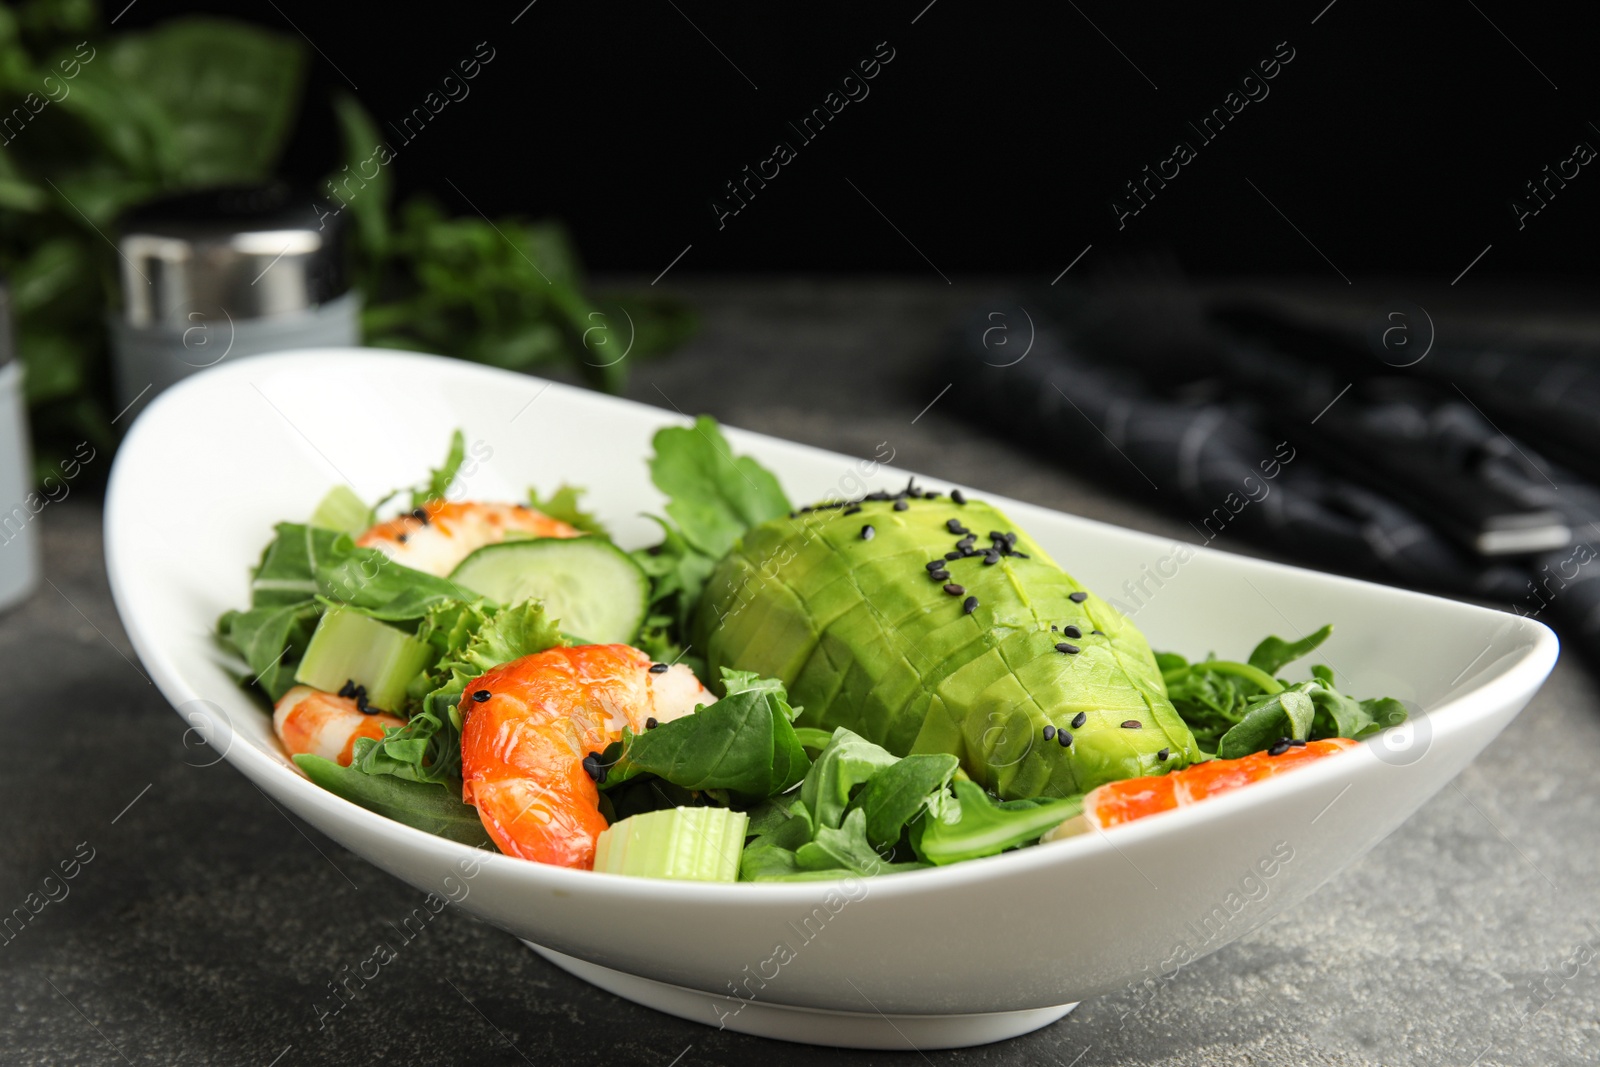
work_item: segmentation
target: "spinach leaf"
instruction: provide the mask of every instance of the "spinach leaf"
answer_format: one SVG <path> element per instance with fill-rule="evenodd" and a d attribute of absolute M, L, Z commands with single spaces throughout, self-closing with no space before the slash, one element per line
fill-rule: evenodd
<path fill-rule="evenodd" d="M 1081 812 L 1082 797 L 1052 799 L 1040 798 L 1001 802 L 993 800 L 977 783 L 958 778 L 953 784 L 957 802 L 943 816 L 920 819 L 913 831 L 913 845 L 918 856 L 929 863 L 941 865 L 997 854 L 1006 849 L 1030 843 L 1067 819 Z"/>
<path fill-rule="evenodd" d="M 840 726 L 836 729 L 829 745 L 825 748 L 806 775 L 800 791 L 800 798 L 812 814 L 819 826 L 839 827 L 852 798 L 853 791 L 868 782 L 874 774 L 897 763 L 897 759 L 885 749 Z"/>
<path fill-rule="evenodd" d="M 318 756 L 302 754 L 292 758 L 314 783 L 362 807 L 426 832 L 475 847 L 491 844 L 475 808 L 460 801 L 461 787 L 459 780 L 430 784 L 404 780 L 390 776 L 372 776 Z"/>
<path fill-rule="evenodd" d="M 650 774 L 680 787 L 694 791 L 723 790 L 736 799 L 754 803 L 788 790 L 806 775 L 810 762 L 794 734 L 781 689 L 745 689 L 686 715 L 636 735 L 625 727 L 622 740 L 609 747 L 603 757 L 608 770 L 602 787 L 609 791 L 640 775 Z"/>
<path fill-rule="evenodd" d="M 1312 689 L 1323 690 L 1320 681 L 1308 680 L 1269 696 L 1251 706 L 1240 722 L 1223 735 L 1218 744 L 1217 757 L 1224 759 L 1237 758 L 1260 751 L 1285 738 L 1304 740 L 1309 738 L 1317 707 L 1311 696 Z"/>
<path fill-rule="evenodd" d="M 951 781 L 959 765 L 958 757 L 947 753 L 911 754 L 872 775 L 851 803 L 846 815 L 846 822 L 858 811 L 864 814 L 866 839 L 876 848 L 886 848 L 898 842 L 906 826 L 928 807 L 931 794 L 940 793 Z"/>
<path fill-rule="evenodd" d="M 1257 645 L 1248 658 L 1248 664 L 1270 675 L 1276 675 L 1285 665 L 1308 654 L 1326 641 L 1332 635 L 1333 625 L 1329 624 L 1298 641 L 1287 642 L 1276 636 L 1268 636 Z"/>

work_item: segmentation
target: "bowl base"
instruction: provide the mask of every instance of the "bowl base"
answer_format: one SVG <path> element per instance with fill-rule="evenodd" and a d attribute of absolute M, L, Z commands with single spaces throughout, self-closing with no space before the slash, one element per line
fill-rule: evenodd
<path fill-rule="evenodd" d="M 774 1004 L 710 993 L 628 974 L 571 957 L 531 942 L 524 942 L 529 948 L 564 971 L 623 998 L 690 1021 L 765 1038 L 832 1047 L 904 1051 L 968 1047 L 1016 1037 L 1055 1022 L 1076 1007 L 1076 1003 L 1008 1012 L 940 1015 L 840 1011 Z"/>

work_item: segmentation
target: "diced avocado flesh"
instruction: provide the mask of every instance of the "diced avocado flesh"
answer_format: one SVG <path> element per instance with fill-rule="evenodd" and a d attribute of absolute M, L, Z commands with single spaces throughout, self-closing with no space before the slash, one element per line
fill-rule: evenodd
<path fill-rule="evenodd" d="M 334 607 L 325 612 L 312 636 L 294 680 L 320 690 L 337 693 L 348 681 L 365 688 L 367 705 L 388 712 L 398 708 L 404 700 L 408 683 L 425 667 L 431 657 L 428 646 L 400 630 L 345 607 Z"/>
<path fill-rule="evenodd" d="M 547 617 L 558 620 L 563 631 L 596 643 L 625 643 L 632 640 L 645 619 L 650 583 L 640 567 L 624 552 L 603 538 L 587 536 L 574 538 L 542 538 L 508 541 L 480 548 L 460 563 L 450 577 L 458 585 L 508 606 L 533 598 L 544 602 Z"/>
<path fill-rule="evenodd" d="M 705 653 L 712 677 L 724 666 L 780 679 L 802 711 L 797 727 L 847 728 L 901 756 L 916 752 L 952 752 L 972 779 L 1004 798 L 1073 795 L 1113 780 L 1176 770 L 1201 757 L 1192 735 L 1172 706 L 1147 642 L 1131 622 L 1100 598 L 1087 592 L 995 507 L 974 500 L 963 505 L 941 498 L 912 501 L 900 512 L 888 501 L 865 501 L 848 515 L 838 508 L 806 512 L 754 526 L 718 565 L 697 610 L 693 641 Z M 1012 552 L 986 563 L 992 532 L 1016 534 Z M 974 536 L 975 555 L 945 561 L 964 534 L 948 528 L 951 519 Z M 939 559 L 950 577 L 934 578 L 925 565 Z M 960 593 L 946 592 L 946 582 L 961 585 Z"/>
<path fill-rule="evenodd" d="M 598 835 L 594 871 L 627 875 L 697 881 L 735 881 L 748 824 L 746 813 L 715 807 L 679 807 L 634 815 L 618 822 Z"/>
<path fill-rule="evenodd" d="M 310 517 L 309 525 L 355 535 L 365 531 L 372 523 L 372 512 L 368 505 L 347 485 L 336 485 L 323 497 Z"/>

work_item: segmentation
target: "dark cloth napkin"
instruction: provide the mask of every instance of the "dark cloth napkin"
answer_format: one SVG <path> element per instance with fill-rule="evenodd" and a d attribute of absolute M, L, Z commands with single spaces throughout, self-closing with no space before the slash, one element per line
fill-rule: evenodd
<path fill-rule="evenodd" d="M 1239 538 L 1315 567 L 1484 601 L 1558 626 L 1567 642 L 1600 662 L 1600 492 L 1574 467 L 1550 461 L 1528 437 L 1507 437 L 1472 394 L 1495 395 L 1497 411 L 1515 404 L 1519 428 L 1559 423 L 1564 437 L 1551 449 L 1581 459 L 1584 425 L 1600 412 L 1600 395 L 1579 411 L 1569 401 L 1600 384 L 1584 352 L 1542 353 L 1536 375 L 1521 374 L 1500 347 L 1433 353 L 1415 367 L 1399 369 L 1363 353 L 1361 341 L 1250 309 L 1187 309 L 1147 303 L 1089 316 L 1086 302 L 1028 293 L 1010 306 L 1028 308 L 1033 342 L 1023 358 L 997 348 L 993 309 L 978 309 L 954 331 L 944 359 L 954 383 L 951 406 L 972 422 L 1188 522 L 1194 544 L 1224 548 Z M 1524 556 L 1482 556 L 1445 532 L 1438 511 L 1338 455 L 1314 424 L 1336 411 L 1346 427 L 1503 497 L 1559 514 L 1573 534 L 1567 546 Z"/>

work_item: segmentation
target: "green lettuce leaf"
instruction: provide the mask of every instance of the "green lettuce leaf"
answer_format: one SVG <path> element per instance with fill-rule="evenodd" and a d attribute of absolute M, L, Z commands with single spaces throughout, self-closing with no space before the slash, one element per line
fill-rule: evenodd
<path fill-rule="evenodd" d="M 542 602 L 526 601 L 512 608 L 493 610 L 482 602 L 449 601 L 436 604 L 423 619 L 416 636 L 438 650 L 439 659 L 414 686 L 414 694 L 421 693 L 418 705 L 403 727 L 392 729 L 380 740 L 362 738 L 356 742 L 352 767 L 367 775 L 387 775 L 418 782 L 445 783 L 460 775 L 460 698 L 470 683 L 490 669 L 563 643 L 555 623 L 545 618 Z"/>

